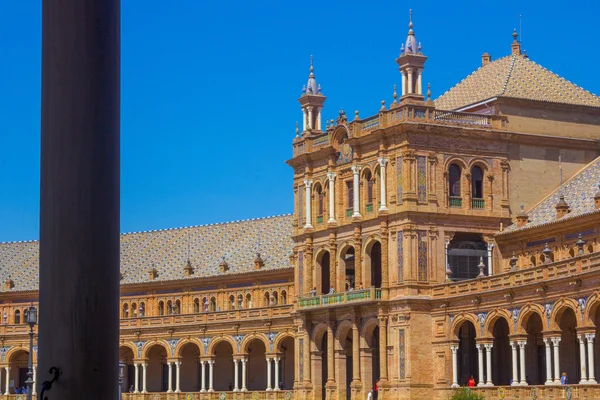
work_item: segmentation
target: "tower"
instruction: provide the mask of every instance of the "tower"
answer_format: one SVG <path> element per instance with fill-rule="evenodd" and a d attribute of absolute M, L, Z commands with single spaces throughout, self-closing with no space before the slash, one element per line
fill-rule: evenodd
<path fill-rule="evenodd" d="M 422 73 L 424 64 L 427 59 L 421 52 L 422 48 L 421 44 L 417 42 L 413 29 L 412 14 L 412 10 L 410 10 L 410 16 L 409 29 L 405 44 L 402 43 L 400 55 L 397 60 L 402 77 L 401 92 L 401 98 L 413 98 L 417 100 L 424 100 L 422 85 Z"/>
<path fill-rule="evenodd" d="M 303 113 L 303 134 L 307 131 L 314 131 L 321 132 L 322 112 L 323 107 L 326 97 L 322 95 L 321 87 L 317 83 L 314 73 L 313 59 L 311 55 L 310 64 L 310 72 L 307 84 L 302 89 L 303 93 L 299 100 Z"/>

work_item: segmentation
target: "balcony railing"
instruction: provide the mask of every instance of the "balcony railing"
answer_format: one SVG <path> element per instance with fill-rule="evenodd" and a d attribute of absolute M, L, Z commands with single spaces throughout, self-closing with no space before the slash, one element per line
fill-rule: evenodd
<path fill-rule="evenodd" d="M 298 399 L 293 391 L 281 390 L 279 391 L 247 391 L 243 392 L 221 391 L 210 392 L 203 393 L 196 391 L 176 393 L 156 392 L 150 393 L 122 393 L 122 400 L 291 400 Z M 16 400 L 18 397 L 6 397 L 7 399 Z M 17 396 L 26 396 L 24 395 L 14 395 Z"/>
<path fill-rule="evenodd" d="M 369 213 L 373 212 L 373 205 L 372 203 L 368 203 L 367 205 L 366 203 L 366 212 Z"/>
<path fill-rule="evenodd" d="M 462 208 L 462 198 L 460 197 L 456 197 L 453 196 L 449 197 L 449 206 L 453 208 Z"/>
<path fill-rule="evenodd" d="M 348 208 L 347 210 L 346 208 L 346 217 L 351 217 L 353 214 L 353 210 L 352 208 Z"/>
<path fill-rule="evenodd" d="M 340 305 L 349 303 L 375 301 L 381 299 L 381 289 L 372 287 L 374 288 L 359 290 L 309 297 L 299 298 L 299 308 L 305 308 L 325 306 Z"/>
<path fill-rule="evenodd" d="M 471 202 L 472 209 L 484 209 L 485 207 L 485 200 L 483 199 L 473 198 Z"/>
<path fill-rule="evenodd" d="M 596 399 L 600 398 L 600 386 L 596 385 L 576 385 L 551 385 L 505 386 L 477 387 L 469 388 L 472 394 L 477 394 L 484 395 L 486 399 L 503 399 L 518 400 L 541 399 L 547 400 L 558 399 Z M 447 395 L 438 396 L 435 398 L 450 398 L 455 391 L 465 390 L 467 388 L 452 389 L 454 388 L 444 388 L 442 389 L 436 389 L 437 393 L 446 391 Z"/>

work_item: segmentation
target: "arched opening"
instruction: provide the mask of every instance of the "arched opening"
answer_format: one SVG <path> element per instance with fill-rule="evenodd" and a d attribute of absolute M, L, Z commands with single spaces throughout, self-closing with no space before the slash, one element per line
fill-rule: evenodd
<path fill-rule="evenodd" d="M 126 346 L 119 347 L 119 359 L 124 363 L 125 367 L 123 373 L 122 393 L 133 391 L 135 382 L 135 369 L 133 359 L 134 361 L 134 353 L 130 348 Z"/>
<path fill-rule="evenodd" d="M 14 315 L 14 323 L 16 324 L 20 324 L 21 322 L 21 314 L 20 310 L 15 310 Z"/>
<path fill-rule="evenodd" d="M 200 349 L 195 343 L 187 343 L 181 348 L 180 355 L 180 359 L 181 363 L 180 368 L 180 389 L 184 392 L 195 392 L 200 390 L 201 375 L 201 371 L 199 363 L 200 355 Z"/>
<path fill-rule="evenodd" d="M 449 167 L 448 176 L 448 185 L 449 207 L 462 207 L 461 192 L 461 168 L 455 164 L 451 164 Z"/>
<path fill-rule="evenodd" d="M 287 293 L 284 289 L 281 293 L 280 300 L 280 304 L 282 305 L 286 305 L 287 303 Z"/>
<path fill-rule="evenodd" d="M 597 382 L 600 381 L 600 376 L 599 378 L 600 370 L 600 306 L 598 306 L 594 314 L 593 313 L 594 322 L 596 329 L 595 328 L 594 349 L 594 359 L 595 373 L 596 377 L 595 378 Z"/>
<path fill-rule="evenodd" d="M 507 322 L 504 318 L 498 318 L 494 324 L 493 329 L 493 335 L 492 362 L 493 366 L 492 371 L 492 382 L 496 385 L 509 385 L 512 376 L 511 371 L 512 360 L 511 349 L 509 341 L 509 326 Z"/>
<path fill-rule="evenodd" d="M 374 191 L 374 181 L 373 176 L 370 170 L 366 170 L 364 173 L 364 184 L 366 188 L 365 199 L 365 211 L 368 213 L 373 211 Z"/>
<path fill-rule="evenodd" d="M 140 317 L 144 317 L 145 315 L 145 304 L 146 303 L 142 302 L 140 304 L 138 316 Z"/>
<path fill-rule="evenodd" d="M 476 278 L 480 272 L 479 265 L 482 261 L 485 267 L 483 271 L 486 276 L 488 269 L 487 244 L 484 242 L 481 234 L 468 233 L 464 232 L 457 232 L 449 243 L 448 250 L 448 261 L 452 274 L 452 279 L 456 281 Z"/>
<path fill-rule="evenodd" d="M 526 367 L 526 376 L 532 385 L 539 385 L 543 384 L 547 378 L 545 375 L 546 371 L 545 344 L 544 346 L 542 331 L 543 331 L 543 324 L 542 320 L 538 314 L 534 312 L 528 319 L 525 325 L 525 329 L 527 334 L 527 343 L 525 351 Z"/>
<path fill-rule="evenodd" d="M 326 294 L 330 292 L 331 285 L 330 276 L 330 253 L 327 251 L 323 251 L 320 255 L 317 261 L 320 269 L 321 293 Z"/>
<path fill-rule="evenodd" d="M 181 314 L 181 304 L 180 300 L 176 300 L 175 303 L 174 315 L 175 314 Z"/>
<path fill-rule="evenodd" d="M 364 371 L 364 382 L 367 387 L 366 389 L 370 389 L 374 387 L 376 382 L 380 376 L 380 354 L 379 350 L 380 336 L 380 330 L 379 326 L 375 326 L 369 331 L 365 331 L 365 340 L 367 348 L 361 350 L 361 365 L 362 371 Z"/>
<path fill-rule="evenodd" d="M 248 355 L 247 378 L 247 386 L 249 391 L 260 390 L 266 390 L 267 386 L 267 372 L 266 353 L 266 349 L 263 341 L 259 339 L 253 339 L 248 345 L 247 351 Z"/>
<path fill-rule="evenodd" d="M 314 210 L 316 215 L 316 219 L 317 223 L 323 223 L 324 205 L 324 192 L 320 183 L 318 181 L 315 185 L 314 194 Z"/>
<path fill-rule="evenodd" d="M 532 255 L 530 258 L 530 263 L 532 267 L 535 267 L 537 264 L 535 255 Z"/>
<path fill-rule="evenodd" d="M 204 297 L 202 301 L 203 307 L 204 312 L 209 312 L 210 302 L 209 304 L 209 299 L 206 297 Z"/>
<path fill-rule="evenodd" d="M 546 254 L 542 253 L 540 256 L 540 261 L 543 263 L 547 264 L 553 262 L 554 262 L 554 253 L 550 252 Z"/>
<path fill-rule="evenodd" d="M 242 294 L 238 294 L 237 299 L 237 305 L 239 309 L 243 309 L 244 307 L 244 296 Z"/>
<path fill-rule="evenodd" d="M 128 304 L 124 304 L 123 307 L 123 318 L 129 318 L 129 308 Z"/>
<path fill-rule="evenodd" d="M 230 343 L 226 341 L 222 341 L 217 344 L 214 350 L 215 361 L 213 378 L 214 382 L 214 391 L 228 391 L 233 384 L 234 369 L 233 360 L 233 349 Z"/>
<path fill-rule="evenodd" d="M 271 297 L 269 292 L 265 292 L 264 295 L 265 308 L 267 306 L 273 305 L 271 303 Z"/>
<path fill-rule="evenodd" d="M 158 306 L 158 315 L 160 316 L 164 316 L 165 310 L 164 303 L 163 301 L 159 301 Z"/>
<path fill-rule="evenodd" d="M 168 300 L 166 304 L 167 310 L 166 310 L 169 316 L 170 315 L 174 314 L 174 308 L 173 304 L 171 300 Z"/>
<path fill-rule="evenodd" d="M 210 301 L 210 305 L 209 310 L 212 312 L 216 312 L 217 310 L 216 299 L 215 297 L 211 297 Z"/>
<path fill-rule="evenodd" d="M 464 321 L 461 326 L 458 333 L 459 346 L 458 351 L 458 381 L 461 386 L 465 386 L 471 374 L 475 377 L 476 382 L 479 382 L 483 377 L 479 378 L 478 373 L 476 341 L 476 333 L 475 326 L 469 321 Z M 508 366 L 503 367 L 507 368 Z"/>
<path fill-rule="evenodd" d="M 198 298 L 195 298 L 193 307 L 194 313 L 199 313 L 200 311 L 200 302 Z"/>
<path fill-rule="evenodd" d="M 279 383 L 283 390 L 292 390 L 293 388 L 295 369 L 294 357 L 295 351 L 294 345 L 295 345 L 293 337 L 287 337 L 282 340 L 279 346 L 280 358 L 281 356 L 280 365 L 280 374 L 279 372 L 280 381 Z"/>
<path fill-rule="evenodd" d="M 229 298 L 229 309 L 231 310 L 235 310 L 236 306 L 235 308 L 236 302 L 235 304 L 235 299 L 234 295 L 230 295 Z"/>
<path fill-rule="evenodd" d="M 561 373 L 566 372 L 570 384 L 578 384 L 581 378 L 580 373 L 580 368 L 579 345 L 576 330 L 577 322 L 575 313 L 569 308 L 567 308 L 558 319 L 558 324 L 561 331 L 561 340 L 559 344 L 560 360 L 559 367 L 560 365 Z"/>
<path fill-rule="evenodd" d="M 483 199 L 483 173 L 482 169 L 478 166 L 473 166 L 471 170 L 471 193 L 473 199 Z"/>
<path fill-rule="evenodd" d="M 26 385 L 28 366 L 28 362 L 29 352 L 25 350 L 19 350 L 12 354 L 10 358 L 9 364 L 10 368 L 9 375 L 9 379 L 13 384 L 9 391 L 11 393 L 16 393 L 18 388 L 21 393 L 24 387 L 26 389 Z"/>
<path fill-rule="evenodd" d="M 362 289 L 355 287 L 355 252 L 354 247 L 348 246 L 347 248 L 343 249 L 340 255 L 340 266 L 342 267 L 345 274 L 345 290 Z"/>
<path fill-rule="evenodd" d="M 131 308 L 131 317 L 133 318 L 137 317 L 137 305 L 136 303 L 132 303 Z"/>
<path fill-rule="evenodd" d="M 350 400 L 351 394 L 350 386 L 354 372 L 353 371 L 353 353 L 352 330 L 349 326 L 344 332 L 341 332 L 339 345 L 342 350 L 336 351 L 335 358 L 336 381 L 338 382 L 339 398 Z"/>
<path fill-rule="evenodd" d="M 147 381 L 147 392 L 163 392 L 167 391 L 168 378 L 167 355 L 166 349 L 161 345 L 153 345 L 148 351 Z"/>
<path fill-rule="evenodd" d="M 317 355 L 313 355 L 313 367 L 311 370 L 315 371 L 313 379 L 315 383 L 315 388 L 319 388 L 322 390 L 315 390 L 315 394 L 318 400 L 326 400 L 326 390 L 325 385 L 328 379 L 328 340 L 326 332 L 322 332 L 320 337 L 317 337 Z M 318 399 L 318 395 L 321 395 L 320 399 Z M 316 372 L 320 371 L 320 373 Z"/>
<path fill-rule="evenodd" d="M 279 302 L 279 299 L 278 292 L 276 291 L 272 293 L 272 302 L 274 306 L 277 306 Z"/>
<path fill-rule="evenodd" d="M 252 308 L 252 297 L 250 293 L 246 294 L 246 308 Z"/>
<path fill-rule="evenodd" d="M 367 257 L 366 258 L 365 266 L 367 270 L 366 278 L 368 279 L 368 282 L 364 282 L 366 286 L 371 287 L 381 288 L 382 278 L 381 253 L 381 244 L 377 241 L 368 247 L 366 253 Z"/>

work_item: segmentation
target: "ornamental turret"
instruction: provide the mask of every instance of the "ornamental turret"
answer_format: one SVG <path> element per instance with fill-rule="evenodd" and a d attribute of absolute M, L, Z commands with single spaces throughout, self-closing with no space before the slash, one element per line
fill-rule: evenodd
<path fill-rule="evenodd" d="M 317 83 L 314 72 L 313 59 L 311 55 L 310 64 L 310 71 L 307 84 L 302 87 L 302 95 L 299 100 L 303 113 L 303 124 L 302 133 L 315 131 L 320 133 L 322 130 L 322 110 L 326 98 L 322 93 L 321 86 Z"/>
<path fill-rule="evenodd" d="M 413 30 L 412 11 L 410 9 L 410 16 L 409 29 L 405 43 L 402 44 L 399 58 L 395 61 L 398 63 L 402 78 L 401 91 L 401 98 L 413 98 L 417 100 L 424 100 L 422 80 L 422 72 L 424 68 L 424 64 L 427 59 L 422 52 L 422 46 L 417 40 Z"/>

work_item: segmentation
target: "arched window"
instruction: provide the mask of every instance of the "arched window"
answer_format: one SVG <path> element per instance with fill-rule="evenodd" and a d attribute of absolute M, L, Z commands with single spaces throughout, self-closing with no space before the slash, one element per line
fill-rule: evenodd
<path fill-rule="evenodd" d="M 204 297 L 202 301 L 203 307 L 204 312 L 208 312 L 209 310 L 209 299 L 206 297 Z"/>
<path fill-rule="evenodd" d="M 354 191 L 353 183 L 350 179 L 349 181 L 346 181 L 347 195 L 347 210 L 351 212 L 353 211 L 353 209 L 354 203 L 353 205 Z"/>
<path fill-rule="evenodd" d="M 278 306 L 278 294 L 277 292 L 273 292 L 272 297 L 272 304 L 276 306 L 277 304 Z"/>
<path fill-rule="evenodd" d="M 366 171 L 365 175 L 365 179 L 367 188 L 367 196 L 366 201 L 367 211 L 372 211 L 373 195 L 373 187 L 374 181 L 372 175 L 370 171 Z"/>
<path fill-rule="evenodd" d="M 315 187 L 316 206 L 315 208 L 317 219 L 317 223 L 322 223 L 323 221 L 324 205 L 324 193 L 320 183 L 317 183 Z"/>
<path fill-rule="evenodd" d="M 535 255 L 532 255 L 530 258 L 531 267 L 532 266 L 536 266 L 536 259 Z"/>
<path fill-rule="evenodd" d="M 21 322 L 21 315 L 20 310 L 15 310 L 14 316 L 15 322 L 15 324 L 20 324 Z"/>
<path fill-rule="evenodd" d="M 198 298 L 195 298 L 194 301 L 194 313 L 199 313 L 200 311 L 200 302 Z"/>
<path fill-rule="evenodd" d="M 138 316 L 140 317 L 144 317 L 145 313 L 145 303 L 143 302 L 141 302 L 139 308 Z"/>
<path fill-rule="evenodd" d="M 244 298 L 242 294 L 238 294 L 237 298 L 238 306 L 239 309 L 243 309 L 244 307 L 244 303 L 243 305 Z"/>
<path fill-rule="evenodd" d="M 133 317 L 137 317 L 137 305 L 136 303 L 132 303 L 131 308 L 131 316 Z"/>
<path fill-rule="evenodd" d="M 287 303 L 287 294 L 285 290 L 284 289 L 281 293 L 280 300 L 280 304 L 282 305 L 286 305 Z"/>
<path fill-rule="evenodd" d="M 230 295 L 229 298 L 229 304 L 230 310 L 235 310 L 236 306 L 235 308 L 236 302 L 235 304 L 235 299 L 234 295 Z"/>
<path fill-rule="evenodd" d="M 209 308 L 211 312 L 215 312 L 217 308 L 216 305 L 216 298 L 214 297 L 213 296 L 210 300 L 210 308 Z"/>
<path fill-rule="evenodd" d="M 483 199 L 483 174 L 482 169 L 478 166 L 473 166 L 471 170 L 471 183 L 472 199 Z"/>
<path fill-rule="evenodd" d="M 25 309 L 23 313 L 23 318 L 22 323 L 25 324 L 27 323 L 28 319 L 28 317 L 29 313 L 27 309 Z"/>
<path fill-rule="evenodd" d="M 461 197 L 461 187 L 460 183 L 461 179 L 461 169 L 455 164 L 451 164 L 449 168 L 449 197 Z"/>
<path fill-rule="evenodd" d="M 165 306 L 163 301 L 159 301 L 158 306 L 158 315 L 160 316 L 164 316 L 165 314 Z"/>
<path fill-rule="evenodd" d="M 128 304 L 124 304 L 123 307 L 123 318 L 129 318 L 129 308 Z"/>
<path fill-rule="evenodd" d="M 174 314 L 174 308 L 171 300 L 169 300 L 166 305 L 167 309 L 168 316 Z"/>
<path fill-rule="evenodd" d="M 252 308 L 252 297 L 250 293 L 246 294 L 246 308 Z"/>
<path fill-rule="evenodd" d="M 270 295 L 269 292 L 265 292 L 264 294 L 265 306 L 267 306 L 271 305 L 270 299 Z"/>
<path fill-rule="evenodd" d="M 175 305 L 174 313 L 176 314 L 180 314 L 181 312 L 181 304 L 180 300 L 176 300 Z"/>

